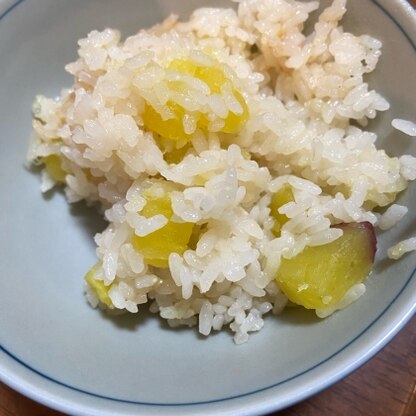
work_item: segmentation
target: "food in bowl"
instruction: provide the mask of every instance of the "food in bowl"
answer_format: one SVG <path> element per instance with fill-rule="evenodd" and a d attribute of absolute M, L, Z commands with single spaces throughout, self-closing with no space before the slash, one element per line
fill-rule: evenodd
<path fill-rule="evenodd" d="M 407 213 L 407 208 L 393 202 L 416 176 L 416 159 L 409 155 L 391 157 L 375 146 L 376 134 L 365 130 L 368 120 L 389 109 L 388 101 L 366 83 L 366 75 L 374 70 L 381 55 L 381 42 L 366 34 L 354 35 L 343 30 L 340 22 L 346 11 L 346 0 L 336 0 L 321 13 L 311 34 L 303 34 L 304 24 L 319 2 L 239 0 L 238 10 L 206 8 L 196 10 L 186 23 L 171 15 L 162 23 L 122 40 L 117 30 L 94 31 L 79 41 L 79 59 L 65 68 L 74 76 L 74 85 L 55 100 L 38 96 L 33 106 L 34 132 L 27 158 L 42 167 L 42 192 L 63 185 L 69 203 L 81 201 L 96 205 L 110 225 L 95 237 L 98 260 L 85 275 L 87 300 L 96 308 L 135 313 L 146 303 L 173 327 L 181 325 L 197 326 L 202 335 L 230 327 L 236 343 L 246 342 L 250 332 L 261 330 L 265 313 L 280 313 L 287 304 L 299 305 L 325 317 L 357 300 L 366 291 L 364 282 L 371 271 L 376 249 L 375 227 L 389 228 Z M 388 252 L 395 258 L 416 248 L 416 239 L 409 239 Z M 411 133 L 415 125 L 399 119 L 398 128 Z M 382 216 L 377 208 L 390 206 Z"/>

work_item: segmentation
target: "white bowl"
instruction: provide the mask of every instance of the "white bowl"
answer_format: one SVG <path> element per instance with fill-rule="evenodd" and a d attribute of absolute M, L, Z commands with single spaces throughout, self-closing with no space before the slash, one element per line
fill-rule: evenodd
<path fill-rule="evenodd" d="M 0 118 L 1 122 L 0 151 L 0 377 L 2 381 L 31 398 L 66 413 L 81 415 L 233 414 L 244 415 L 265 413 L 282 408 L 316 393 L 360 366 L 390 340 L 412 315 L 416 306 L 415 254 L 410 254 L 395 263 L 385 259 L 386 247 L 416 231 L 416 216 L 413 209 L 400 225 L 380 235 L 377 263 L 364 297 L 350 307 L 322 321 L 298 309 L 287 310 L 279 317 L 267 317 L 265 328 L 242 346 L 234 345 L 229 334 L 219 334 L 205 338 L 198 337 L 193 329 L 170 330 L 156 316 L 138 315 L 110 318 L 88 307 L 82 295 L 82 275 L 95 260 L 94 233 L 103 229 L 104 223 L 95 212 L 80 205 L 69 207 L 61 192 L 44 199 L 39 190 L 39 176 L 24 169 L 23 163 L 31 129 L 31 104 L 36 94 L 57 95 L 61 87 L 71 85 L 71 78 L 63 72 L 64 65 L 76 58 L 76 41 L 94 28 L 117 27 L 126 35 L 160 20 L 172 11 L 186 15 L 190 10 L 200 6 L 225 4 L 219 1 L 124 0 L 120 1 L 20 0 L 0 0 Z M 393 118 L 413 118 L 416 93 L 416 16 L 411 7 L 403 0 L 364 0 L 350 2 L 344 25 L 349 30 L 373 35 L 384 41 L 383 56 L 376 72 L 369 80 L 392 104 L 392 109 L 369 126 L 380 135 L 380 142 L 391 154 L 416 153 L 415 140 L 392 130 L 390 123 Z M 400 198 L 400 202 L 413 207 L 416 200 L 416 188 L 414 183 Z"/>

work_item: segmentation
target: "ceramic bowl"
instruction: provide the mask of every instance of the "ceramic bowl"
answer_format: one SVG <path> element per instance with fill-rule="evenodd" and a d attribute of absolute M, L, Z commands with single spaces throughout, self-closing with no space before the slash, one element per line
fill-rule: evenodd
<path fill-rule="evenodd" d="M 120 28 L 125 36 L 159 21 L 172 11 L 185 16 L 193 9 L 205 5 L 224 5 L 225 1 L 111 0 L 0 0 L 0 313 L 0 378 L 8 385 L 35 400 L 66 413 L 80 415 L 222 415 L 250 415 L 271 412 L 299 401 L 327 387 L 360 366 L 388 342 L 414 313 L 416 298 L 415 254 L 409 254 L 396 263 L 386 259 L 386 247 L 416 231 L 416 214 L 412 209 L 401 224 L 380 235 L 377 262 L 364 297 L 350 307 L 325 320 L 320 320 L 298 309 L 289 309 L 278 317 L 268 316 L 264 329 L 251 337 L 247 344 L 236 346 L 227 332 L 204 338 L 198 337 L 194 329 L 171 330 L 156 317 L 143 314 L 110 318 L 89 307 L 82 294 L 82 277 L 96 257 L 92 236 L 105 225 L 98 215 L 81 204 L 69 206 L 59 191 L 44 199 L 39 190 L 39 176 L 25 169 L 23 164 L 31 130 L 31 104 L 36 94 L 57 95 L 62 87 L 71 85 L 71 77 L 64 72 L 64 65 L 76 58 L 77 40 L 93 29 Z M 416 141 L 392 129 L 391 120 L 396 117 L 413 119 L 416 93 L 416 19 L 414 10 L 404 0 L 350 0 L 344 25 L 350 32 L 370 34 L 384 41 L 383 56 L 376 72 L 368 81 L 392 103 L 391 109 L 369 125 L 369 129 L 379 133 L 379 144 L 395 155 L 406 153 L 416 155 Z M 400 197 L 400 202 L 412 207 L 416 202 L 416 183 Z"/>

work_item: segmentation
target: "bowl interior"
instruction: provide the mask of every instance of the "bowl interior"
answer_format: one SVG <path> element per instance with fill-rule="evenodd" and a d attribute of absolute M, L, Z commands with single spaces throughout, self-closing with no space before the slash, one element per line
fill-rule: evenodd
<path fill-rule="evenodd" d="M 40 179 L 36 172 L 24 168 L 25 155 L 31 130 L 31 104 L 36 94 L 57 95 L 61 88 L 71 86 L 71 77 L 64 72 L 64 65 L 76 58 L 76 41 L 93 29 L 119 28 L 125 36 L 159 21 L 173 11 L 186 16 L 192 9 L 205 5 L 205 1 L 167 1 L 123 0 L 118 2 L 97 0 L 83 1 L 25 0 L 0 4 L 0 46 L 1 95 L 0 100 L 0 234 L 1 289 L 0 294 L 0 371 L 7 382 L 51 405 L 59 395 L 66 406 L 81 405 L 101 410 L 115 408 L 127 414 L 132 408 L 162 409 L 167 405 L 173 413 L 194 412 L 197 404 L 207 411 L 242 406 L 247 410 L 249 402 L 261 409 L 260 400 L 275 408 L 304 396 L 308 388 L 325 386 L 317 374 L 328 371 L 329 381 L 356 364 L 359 356 L 365 357 L 387 333 L 407 316 L 413 304 L 415 255 L 409 255 L 396 263 L 386 260 L 386 249 L 396 241 L 409 236 L 416 228 L 416 216 L 412 209 L 400 225 L 380 235 L 376 267 L 367 284 L 367 293 L 353 306 L 325 320 L 320 320 L 310 313 L 297 309 L 287 309 L 280 317 L 268 316 L 263 331 L 251 336 L 247 344 L 235 346 L 229 333 L 220 333 L 206 338 L 198 336 L 195 329 L 171 329 L 143 307 L 139 314 L 111 317 L 90 308 L 83 297 L 83 274 L 95 261 L 94 234 L 105 227 L 105 223 L 97 212 L 80 204 L 69 206 L 61 192 L 43 197 L 39 190 Z M 415 141 L 391 129 L 390 122 L 394 117 L 412 119 L 416 92 L 416 49 L 406 32 L 380 3 L 367 0 L 349 3 L 344 26 L 355 33 L 368 33 L 384 41 L 383 55 L 377 71 L 368 78 L 369 82 L 391 102 L 392 109 L 370 124 L 369 129 L 379 133 L 379 146 L 384 146 L 391 155 L 416 154 Z M 400 197 L 400 203 L 412 206 L 416 198 L 415 185 Z M 210 6 L 229 4 L 224 1 L 211 1 Z"/>

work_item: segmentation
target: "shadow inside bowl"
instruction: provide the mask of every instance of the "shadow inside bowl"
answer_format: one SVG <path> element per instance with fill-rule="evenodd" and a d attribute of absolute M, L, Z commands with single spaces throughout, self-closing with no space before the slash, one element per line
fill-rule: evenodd
<path fill-rule="evenodd" d="M 146 306 L 141 308 L 139 313 L 131 313 L 120 311 L 115 312 L 106 310 L 96 310 L 101 316 L 101 318 L 109 321 L 115 326 L 119 329 L 123 330 L 132 331 L 137 331 L 146 324 L 145 323 L 151 319 L 155 319 L 155 315 L 150 312 Z"/>
<path fill-rule="evenodd" d="M 103 213 L 101 213 L 99 207 L 93 205 L 89 206 L 83 201 L 68 204 L 70 214 L 77 222 L 76 226 L 78 226 L 86 232 L 89 239 L 93 242 L 93 238 L 95 234 L 104 231 L 108 224 L 104 217 Z M 66 196 L 63 187 L 58 185 L 54 187 L 46 192 L 42 192 L 42 198 L 47 202 L 58 195 L 66 200 Z M 30 173 L 40 178 L 41 172 L 45 166 L 32 164 L 24 164 L 24 168 Z"/>
<path fill-rule="evenodd" d="M 396 261 L 387 257 L 384 257 L 376 262 L 372 271 L 372 274 L 376 275 L 387 272 L 387 270 L 393 266 L 395 262 Z"/>
<path fill-rule="evenodd" d="M 70 214 L 76 222 L 76 226 L 80 227 L 86 233 L 89 240 L 95 247 L 95 243 L 93 239 L 96 234 L 104 231 L 108 224 L 103 215 L 95 206 L 87 206 L 85 202 L 82 201 L 69 205 Z M 63 188 L 59 188 L 56 192 L 64 194 Z"/>
<path fill-rule="evenodd" d="M 108 321 L 118 329 L 134 332 L 140 332 L 140 329 L 146 327 L 144 326 L 152 321 L 158 324 L 159 330 L 178 333 L 193 333 L 197 339 L 206 339 L 206 337 L 198 332 L 198 327 L 196 326 L 191 327 L 186 325 L 175 327 L 170 327 L 167 321 L 155 313 L 149 312 L 149 304 L 142 305 L 139 305 L 139 313 L 132 313 L 120 311 L 97 310 L 103 320 L 104 319 Z M 210 334 L 211 337 L 222 332 L 215 331 Z M 232 332 L 227 328 L 227 330 L 231 336 Z"/>
<path fill-rule="evenodd" d="M 277 319 L 280 323 L 285 324 L 292 326 L 297 326 L 314 325 L 322 321 L 317 317 L 314 311 L 306 309 L 302 307 L 291 306 L 286 308 L 282 313 L 276 316 L 272 316 L 272 319 Z"/>

